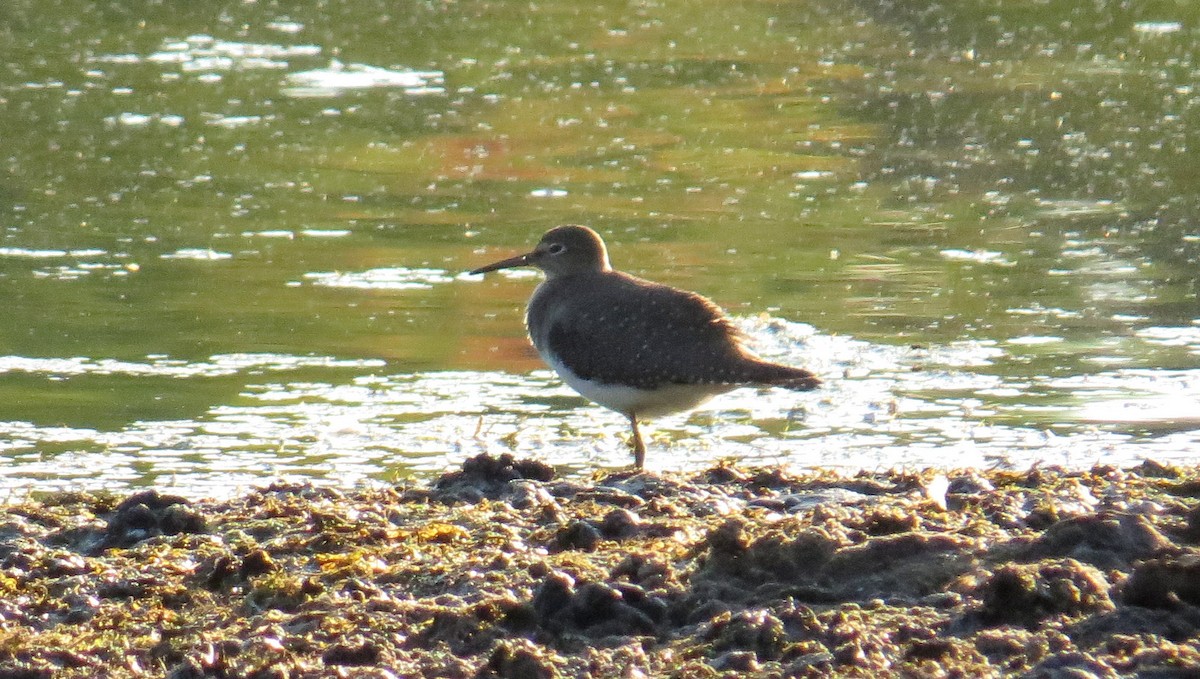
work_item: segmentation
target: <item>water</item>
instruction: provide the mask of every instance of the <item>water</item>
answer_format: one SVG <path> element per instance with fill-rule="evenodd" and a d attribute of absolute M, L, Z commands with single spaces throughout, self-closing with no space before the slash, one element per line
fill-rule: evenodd
<path fill-rule="evenodd" d="M 623 418 L 582 402 L 541 366 L 524 341 L 520 310 L 537 279 L 531 272 L 472 278 L 461 272 L 528 247 L 554 223 L 586 222 L 604 232 L 618 268 L 713 296 L 751 332 L 763 353 L 819 371 L 828 387 L 812 395 L 741 389 L 699 411 L 652 422 L 649 466 L 688 470 L 722 459 L 800 466 L 858 467 L 1134 463 L 1143 458 L 1192 463 L 1200 459 L 1200 191 L 1194 179 L 1198 10 L 1169 4 L 1120 11 L 1064 1 L 1052 6 L 831 2 L 737 5 L 696 0 L 645 5 L 550 2 L 520 13 L 479 2 L 411 6 L 365 1 L 302 9 L 250 2 L 218 14 L 140 1 L 96 10 L 84 21 L 69 7 L 9 2 L 0 21 L 0 284 L 5 298 L 0 334 L 0 486 L 8 489 L 157 487 L 218 496 L 283 475 L 339 484 L 428 476 L 480 451 L 515 451 L 579 472 L 628 464 Z"/>

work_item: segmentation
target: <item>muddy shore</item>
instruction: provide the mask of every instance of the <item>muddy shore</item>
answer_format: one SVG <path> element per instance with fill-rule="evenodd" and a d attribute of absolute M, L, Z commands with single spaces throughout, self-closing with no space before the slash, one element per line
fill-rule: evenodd
<path fill-rule="evenodd" d="M 1200 470 L 1145 463 L 1133 469 L 901 472 L 847 476 L 721 466 L 693 475 L 614 473 L 588 480 L 560 479 L 541 462 L 481 456 L 431 483 L 346 491 L 278 483 L 226 501 L 190 501 L 148 490 L 124 497 L 69 492 L 8 501 L 0 514 L 0 679 L 58 677 L 554 677 L 881 676 L 1200 677 Z"/>

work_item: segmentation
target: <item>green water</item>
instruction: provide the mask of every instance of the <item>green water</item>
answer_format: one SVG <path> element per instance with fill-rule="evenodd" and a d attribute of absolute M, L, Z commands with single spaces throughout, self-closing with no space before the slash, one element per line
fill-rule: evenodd
<path fill-rule="evenodd" d="M 510 450 L 580 469 L 627 464 L 622 418 L 584 404 L 544 371 L 525 343 L 520 312 L 536 277 L 467 278 L 460 272 L 529 247 L 549 226 L 585 222 L 605 234 L 616 267 L 712 296 L 753 331 L 768 354 L 818 370 L 830 385 L 819 395 L 743 391 L 652 428 L 651 466 L 686 469 L 726 457 L 801 465 L 859 466 L 1126 462 L 1200 459 L 1200 196 L 1197 67 L 1200 8 L 1156 1 L 1125 10 L 1092 2 L 868 2 L 446 3 L 39 3 L 17 0 L 0 9 L 0 450 L 4 488 L 162 486 L 213 494 L 287 474 L 336 484 L 430 474 L 482 450 Z"/>

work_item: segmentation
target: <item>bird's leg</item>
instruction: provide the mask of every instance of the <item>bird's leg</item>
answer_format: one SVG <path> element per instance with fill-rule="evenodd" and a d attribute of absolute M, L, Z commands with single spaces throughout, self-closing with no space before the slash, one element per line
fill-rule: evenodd
<path fill-rule="evenodd" d="M 631 424 L 632 430 L 631 446 L 633 450 L 635 463 L 635 467 L 640 470 L 643 468 L 646 449 L 641 436 L 637 419 L 635 414 L 629 414 L 628 418 Z"/>

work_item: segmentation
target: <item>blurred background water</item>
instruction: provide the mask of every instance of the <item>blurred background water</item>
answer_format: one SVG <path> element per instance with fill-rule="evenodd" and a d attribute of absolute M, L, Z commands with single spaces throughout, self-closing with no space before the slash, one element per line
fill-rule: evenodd
<path fill-rule="evenodd" d="M 989 1 L 627 2 L 295 2 L 179 3 L 151 0 L 110 3 L 9 1 L 0 6 L 0 481 L 5 490 L 154 487 L 220 496 L 282 475 L 336 484 L 431 475 L 481 451 L 516 451 L 577 472 L 629 464 L 624 419 L 580 400 L 541 365 L 524 340 L 523 305 L 538 278 L 531 271 L 481 279 L 461 272 L 527 248 L 556 223 L 587 223 L 605 234 L 616 267 L 714 297 L 754 336 L 761 353 L 816 370 L 828 381 L 820 393 L 742 390 L 651 426 L 650 468 L 691 469 L 722 459 L 806 467 L 1093 465 L 1200 461 L 1200 181 L 1196 171 L 1200 140 L 1200 7 L 1178 2 Z"/>

